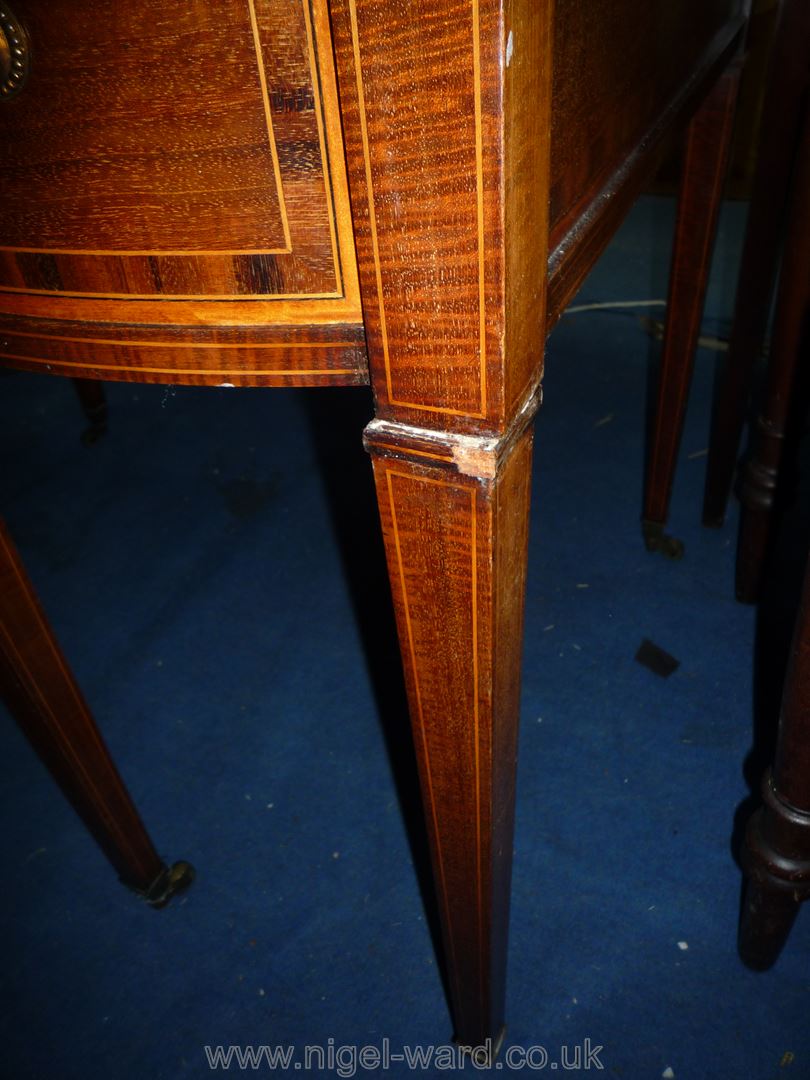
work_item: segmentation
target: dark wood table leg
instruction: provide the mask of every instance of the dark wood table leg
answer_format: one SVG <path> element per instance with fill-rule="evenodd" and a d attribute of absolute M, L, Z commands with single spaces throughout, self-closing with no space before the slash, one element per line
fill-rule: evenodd
<path fill-rule="evenodd" d="M 366 434 L 372 456 L 402 653 L 434 871 L 457 1037 L 462 1044 L 477 1047 L 497 1038 L 503 1028 L 520 678 L 520 658 L 531 464 L 531 431 L 520 432 L 489 479 L 462 474 L 447 460 L 417 456 L 424 444 L 413 445 L 372 423 Z M 451 457 L 455 440 L 446 442 Z"/>
<path fill-rule="evenodd" d="M 334 0 L 331 5 L 363 305 L 376 416 L 364 434 L 373 462 L 430 844 L 456 1039 L 480 1060 L 494 1057 L 504 1025 L 507 942 L 533 415 L 538 405 L 544 343 L 549 192 L 550 66 L 542 62 L 551 41 L 551 4 L 460 4 L 434 18 L 415 18 L 399 0 Z"/>
<path fill-rule="evenodd" d="M 108 412 L 103 382 L 92 379 L 72 379 L 72 381 L 89 426 L 82 433 L 82 441 L 89 446 L 103 436 L 107 429 L 107 420 Z"/>
<path fill-rule="evenodd" d="M 808 563 L 783 696 L 774 764 L 763 780 L 763 805 L 749 820 L 743 853 L 743 863 L 747 878 L 740 925 L 739 945 L 742 958 L 752 967 L 765 970 L 776 960 L 787 938 L 801 902 L 810 897 L 810 567 Z"/>
<path fill-rule="evenodd" d="M 771 537 L 774 507 L 785 440 L 796 404 L 793 394 L 800 357 L 808 342 L 810 310 L 810 118 L 806 117 L 800 137 L 790 199 L 764 401 L 754 427 L 750 454 L 742 469 L 739 492 L 742 508 L 737 559 L 736 590 L 739 601 L 753 603 L 757 599 Z"/>
<path fill-rule="evenodd" d="M 763 107 L 758 157 L 741 264 L 728 354 L 720 357 L 704 492 L 703 523 L 718 528 L 724 520 L 727 502 L 737 464 L 740 442 L 749 402 L 754 367 L 763 350 L 784 231 L 784 221 L 790 187 L 790 177 L 800 130 L 805 91 L 809 81 L 806 58 L 810 40 L 810 9 L 804 0 L 782 0 Z"/>
<path fill-rule="evenodd" d="M 9 708 L 46 766 L 89 828 L 125 884 L 137 891 L 153 906 L 160 907 L 193 879 L 193 869 L 183 861 L 168 867 L 160 859 L 117 770 L 48 623 L 5 526 L 0 521 L 0 688 Z"/>
<path fill-rule="evenodd" d="M 684 551 L 680 541 L 664 532 L 690 386 L 730 145 L 734 113 L 740 77 L 740 64 L 737 60 L 713 88 L 689 126 L 683 158 L 671 270 L 666 323 L 656 403 L 648 455 L 642 527 L 646 548 L 677 559 Z"/>

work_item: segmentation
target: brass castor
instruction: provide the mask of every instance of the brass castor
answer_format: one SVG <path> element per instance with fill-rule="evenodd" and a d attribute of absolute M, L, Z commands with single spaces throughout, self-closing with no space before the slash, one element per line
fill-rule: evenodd
<path fill-rule="evenodd" d="M 173 897 L 188 888 L 193 882 L 195 875 L 194 867 L 186 861 L 177 861 L 171 867 L 165 866 L 146 891 L 140 891 L 141 896 L 149 906 L 158 909 L 166 906 Z"/>
<path fill-rule="evenodd" d="M 685 549 L 684 543 L 679 539 L 663 532 L 663 523 L 642 520 L 642 533 L 646 549 L 650 552 L 657 552 L 674 561 L 681 559 Z"/>

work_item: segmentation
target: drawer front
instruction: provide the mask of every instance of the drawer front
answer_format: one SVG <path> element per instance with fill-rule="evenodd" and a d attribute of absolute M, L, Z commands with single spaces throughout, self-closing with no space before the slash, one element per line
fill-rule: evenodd
<path fill-rule="evenodd" d="M 96 298 L 334 298 L 344 295 L 352 238 L 339 237 L 341 217 L 348 224 L 348 207 L 325 0 L 175 0 L 14 0 L 14 14 L 27 32 L 31 51 L 30 74 L 21 92 L 0 103 L 0 139 L 4 160 L 0 209 L 0 290 Z"/>
<path fill-rule="evenodd" d="M 367 366 L 327 0 L 46 0 L 12 0 L 14 14 L 30 44 L 30 65 L 23 88 L 0 99 L 0 361 L 39 371 L 96 378 L 226 385 L 349 384 L 367 381 Z"/>

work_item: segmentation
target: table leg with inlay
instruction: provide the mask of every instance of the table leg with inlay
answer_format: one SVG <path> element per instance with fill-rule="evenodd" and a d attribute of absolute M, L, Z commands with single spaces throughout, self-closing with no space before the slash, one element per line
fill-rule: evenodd
<path fill-rule="evenodd" d="M 334 0 L 332 11 L 371 378 L 377 415 L 364 433 L 373 464 L 431 851 L 456 1039 L 493 1054 L 503 1030 L 506 964 L 533 418 L 538 404 L 543 350 L 548 192 L 549 67 L 536 62 L 550 46 L 551 10 L 546 4 L 521 4 L 512 12 L 511 39 L 505 37 L 498 5 L 463 3 L 443 18 L 405 19 L 392 0 Z M 424 65 L 430 56 L 442 58 L 426 79 Z"/>
<path fill-rule="evenodd" d="M 669 285 L 667 315 L 656 403 L 648 456 L 642 525 L 647 550 L 659 551 L 671 558 L 679 558 L 684 551 L 681 541 L 664 533 L 691 381 L 730 146 L 741 65 L 737 62 L 719 79 L 689 125 L 682 158 L 682 172 Z"/>
<path fill-rule="evenodd" d="M 162 907 L 194 878 L 190 864 L 181 861 L 169 867 L 160 858 L 101 736 L 87 704 L 53 634 L 5 526 L 0 521 L 0 693 L 25 734 L 122 879 L 154 907 Z"/>

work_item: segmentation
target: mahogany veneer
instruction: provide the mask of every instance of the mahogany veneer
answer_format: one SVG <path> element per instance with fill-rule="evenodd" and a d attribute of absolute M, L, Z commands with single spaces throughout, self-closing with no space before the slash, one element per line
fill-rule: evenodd
<path fill-rule="evenodd" d="M 229 0 L 216 4 L 189 2 L 168 7 L 131 0 L 18 0 L 13 7 L 30 40 L 31 68 L 24 90 L 0 106 L 0 133 L 5 159 L 0 221 L 0 352 L 17 366 L 79 376 L 216 385 L 349 384 L 367 381 L 363 331 L 326 0 Z"/>
<path fill-rule="evenodd" d="M 167 8 L 148 0 L 14 0 L 34 51 L 27 86 L 0 106 L 4 198 L 0 216 L 0 355 L 16 366 L 77 376 L 236 385 L 373 383 L 377 416 L 368 428 L 439 896 L 456 1034 L 463 1044 L 482 1045 L 497 1037 L 503 1022 L 532 419 L 539 402 L 545 336 L 669 144 L 681 135 L 741 46 L 745 0 L 300 0 L 189 1 Z M 734 85 L 724 82 L 720 100 L 700 113 L 683 188 L 700 212 L 694 244 L 681 245 L 680 273 L 710 248 L 719 187 L 704 184 L 719 169 Z M 702 276 L 673 318 L 700 311 Z M 670 352 L 675 370 L 689 362 L 689 333 Z M 655 475 L 667 491 L 669 463 Z"/>

